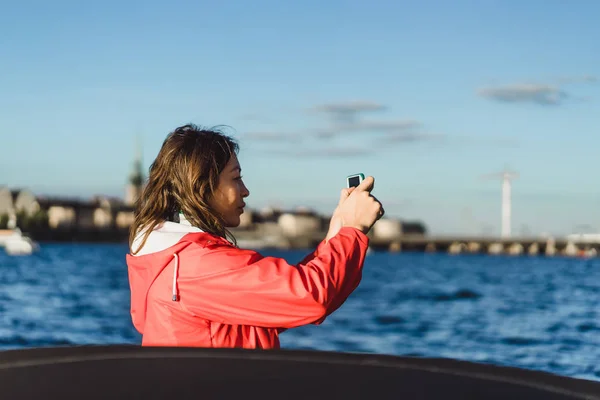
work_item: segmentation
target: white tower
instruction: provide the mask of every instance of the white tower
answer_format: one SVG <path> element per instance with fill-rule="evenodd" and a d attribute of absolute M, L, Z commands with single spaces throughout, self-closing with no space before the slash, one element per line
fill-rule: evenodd
<path fill-rule="evenodd" d="M 505 169 L 503 172 L 485 175 L 481 178 L 488 179 L 502 179 L 502 186 L 501 225 L 501 238 L 509 238 L 511 235 L 511 218 L 512 214 L 511 197 L 511 181 L 519 176 L 517 172 L 509 171 Z"/>

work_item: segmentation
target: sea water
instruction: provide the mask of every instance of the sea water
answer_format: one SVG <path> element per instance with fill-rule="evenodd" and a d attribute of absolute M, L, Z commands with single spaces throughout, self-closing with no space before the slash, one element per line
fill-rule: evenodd
<path fill-rule="evenodd" d="M 454 256 L 443 254 L 402 253 L 398 254 L 373 252 L 366 258 L 362 283 L 341 308 L 319 326 L 309 326 L 288 330 L 281 335 L 281 345 L 285 348 L 452 358 L 545 371 L 573 377 L 600 380 L 600 326 L 598 308 L 600 304 L 600 259 L 587 259 L 470 255 Z M 125 261 L 127 246 L 120 244 L 42 244 L 40 252 L 30 256 L 8 256 L 0 249 L 0 350 L 35 347 L 95 344 L 139 344 L 142 339 L 132 326 L 129 310 L 129 286 Z M 266 251 L 265 255 L 280 256 L 292 263 L 300 261 L 307 251 Z"/>

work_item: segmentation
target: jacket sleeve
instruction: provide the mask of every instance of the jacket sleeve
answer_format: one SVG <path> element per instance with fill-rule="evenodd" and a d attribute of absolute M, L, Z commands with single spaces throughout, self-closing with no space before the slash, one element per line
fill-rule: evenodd
<path fill-rule="evenodd" d="M 362 276 L 362 269 L 368 245 L 368 237 L 355 228 L 344 228 L 327 243 L 321 243 L 316 251 L 297 265 L 291 265 L 281 258 L 265 257 L 256 252 L 227 246 L 218 246 L 181 253 L 181 265 L 178 282 L 181 305 L 194 315 L 217 322 L 234 325 L 246 325 L 286 329 L 313 323 L 319 323 L 342 304 L 357 286 Z"/>
<path fill-rule="evenodd" d="M 344 303 L 348 296 L 336 296 L 327 309 L 326 313 L 323 317 L 318 320 L 313 322 L 313 324 L 318 325 L 322 324 L 328 316 L 339 308 Z M 324 239 L 317 247 L 314 251 L 307 255 L 300 263 L 305 264 L 309 262 L 315 258 L 327 245 Z M 352 293 L 358 286 L 360 279 L 355 280 L 351 280 L 347 279 L 344 284 L 339 293 Z"/>

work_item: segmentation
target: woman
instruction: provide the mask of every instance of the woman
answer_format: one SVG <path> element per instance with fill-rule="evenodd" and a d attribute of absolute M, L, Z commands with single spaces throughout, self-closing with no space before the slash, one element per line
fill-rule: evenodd
<path fill-rule="evenodd" d="M 219 132 L 186 125 L 169 134 L 151 168 L 147 184 L 137 204 L 130 236 L 130 252 L 127 256 L 131 294 L 131 312 L 134 326 L 143 335 L 142 346 L 189 346 L 208 347 L 279 348 L 279 333 L 286 329 L 308 324 L 318 324 L 339 307 L 359 284 L 368 243 L 367 233 L 383 212 L 381 205 L 370 193 L 374 182 L 369 176 L 354 190 L 344 189 L 332 217 L 327 235 L 314 252 L 297 265 L 291 265 L 281 258 L 265 257 L 254 251 L 240 249 L 227 239 L 230 235 L 226 228 L 238 226 L 249 192 L 242 180 L 240 165 L 237 158 L 238 146 L 233 139 Z"/>

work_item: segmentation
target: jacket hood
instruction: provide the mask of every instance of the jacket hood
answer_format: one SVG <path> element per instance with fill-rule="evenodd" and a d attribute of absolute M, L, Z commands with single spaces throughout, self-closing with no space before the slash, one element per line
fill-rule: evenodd
<path fill-rule="evenodd" d="M 204 234 L 202 230 L 193 226 L 184 218 L 180 215 L 180 223 L 164 222 L 159 225 L 151 232 L 142 248 L 134 255 L 130 254 L 126 255 L 131 296 L 131 311 L 132 321 L 135 327 L 139 332 L 143 334 L 146 317 L 146 308 L 147 294 L 154 281 L 165 268 L 171 263 L 175 263 L 173 278 L 173 301 L 177 301 L 177 277 L 179 264 L 178 253 L 191 244 L 195 236 Z M 138 249 L 142 242 L 145 231 L 141 231 L 136 237 L 133 243 L 133 249 Z"/>

